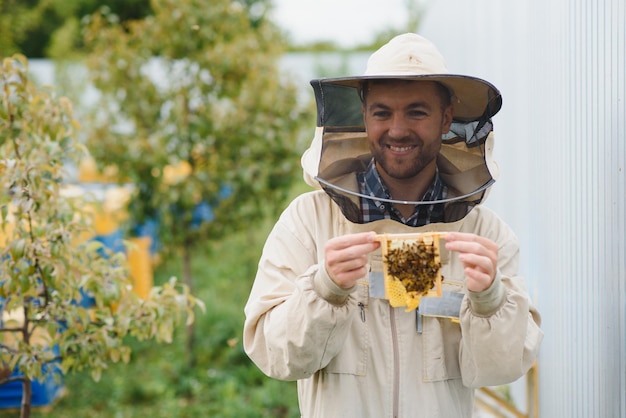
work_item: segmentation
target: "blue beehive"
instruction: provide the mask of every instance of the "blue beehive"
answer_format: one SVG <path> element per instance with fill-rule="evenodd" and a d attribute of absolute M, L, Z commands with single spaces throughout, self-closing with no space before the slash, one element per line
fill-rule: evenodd
<path fill-rule="evenodd" d="M 62 382 L 62 376 L 56 361 L 52 363 L 44 366 L 45 378 L 41 381 L 32 381 L 32 388 L 31 407 L 43 407 L 52 405 L 64 392 L 64 386 Z M 18 380 L 9 382 L 0 386 L 0 409 L 15 409 L 21 407 L 23 388 L 22 381 Z M 4 326 L 3 314 L 3 299 L 0 297 L 0 326 Z M 24 375 L 15 368 L 9 377 L 20 377 Z M 55 355 L 59 355 L 57 346 L 51 348 Z"/>
<path fill-rule="evenodd" d="M 55 381 L 53 373 L 49 373 L 42 382 L 36 381 L 32 381 L 32 390 L 31 407 L 43 407 L 52 405 L 64 392 L 64 387 L 59 375 L 59 382 Z M 0 386 L 0 409 L 16 409 L 21 407 L 23 389 L 21 381 L 13 381 Z M 20 372 L 15 371 L 10 377 L 18 377 L 23 375 Z"/>

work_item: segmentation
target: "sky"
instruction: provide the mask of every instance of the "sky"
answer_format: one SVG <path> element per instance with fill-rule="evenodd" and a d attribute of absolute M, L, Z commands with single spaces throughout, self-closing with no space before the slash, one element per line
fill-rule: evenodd
<path fill-rule="evenodd" d="M 405 0 L 274 0 L 275 9 L 274 14 L 275 22 L 285 30 L 295 43 L 304 43 L 330 40 L 342 47 L 348 47 L 369 42 L 376 33 L 389 28 L 404 27 L 407 23 L 404 15 L 406 11 Z"/>

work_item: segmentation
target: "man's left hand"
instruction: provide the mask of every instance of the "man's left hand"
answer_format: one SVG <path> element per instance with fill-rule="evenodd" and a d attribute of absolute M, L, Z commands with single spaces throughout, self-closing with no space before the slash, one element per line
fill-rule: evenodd
<path fill-rule="evenodd" d="M 497 269 L 498 255 L 498 245 L 490 239 L 469 233 L 451 232 L 446 234 L 445 239 L 446 243 L 445 247 L 449 251 L 457 252 L 459 260 L 463 263 L 466 277 L 466 285 L 467 289 L 473 292 L 480 292 L 489 288 L 494 281 Z"/>

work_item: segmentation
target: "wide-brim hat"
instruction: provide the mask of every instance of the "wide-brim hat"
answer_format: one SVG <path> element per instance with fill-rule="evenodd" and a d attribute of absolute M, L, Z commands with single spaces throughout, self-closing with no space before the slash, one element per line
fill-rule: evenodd
<path fill-rule="evenodd" d="M 449 73 L 442 56 L 431 42 L 416 34 L 404 34 L 394 38 L 370 57 L 365 73 L 361 76 L 334 78 L 324 78 L 311 80 L 317 107 L 317 117 L 315 135 L 310 146 L 304 153 L 301 160 L 305 181 L 311 186 L 324 189 L 339 206 L 343 214 L 350 222 L 363 223 L 363 200 L 416 205 L 441 203 L 446 205 L 445 222 L 452 222 L 465 216 L 473 206 L 480 204 L 487 196 L 489 189 L 498 176 L 498 168 L 493 158 L 493 138 L 491 117 L 499 111 L 502 105 L 501 93 L 490 83 L 479 78 Z M 447 187 L 447 197 L 437 201 L 401 201 L 368 196 L 361 193 L 356 174 L 365 172 L 372 157 L 362 111 L 362 92 L 366 80 L 393 79 L 415 81 L 437 81 L 449 90 L 453 105 L 453 120 L 449 132 L 443 135 L 441 148 L 437 158 L 437 164 L 439 175 Z"/>
<path fill-rule="evenodd" d="M 502 99 L 499 90 L 492 84 L 482 79 L 476 77 L 449 73 L 443 56 L 431 42 L 418 34 L 406 33 L 395 37 L 369 57 L 364 75 L 350 77 L 328 78 L 321 80 L 321 83 L 339 85 L 360 89 L 364 82 L 368 80 L 385 79 L 393 79 L 413 81 L 436 81 L 447 87 L 451 94 L 454 109 L 453 118 L 459 121 L 472 121 L 494 116 L 500 109 L 502 105 Z"/>

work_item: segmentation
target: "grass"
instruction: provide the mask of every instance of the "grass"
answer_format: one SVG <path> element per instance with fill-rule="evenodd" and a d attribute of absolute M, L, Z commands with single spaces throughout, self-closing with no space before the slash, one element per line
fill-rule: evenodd
<path fill-rule="evenodd" d="M 94 382 L 88 373 L 82 372 L 69 375 L 63 378 L 67 392 L 53 407 L 46 410 L 33 410 L 32 417 L 64 417 L 122 418 L 139 417 L 162 418 L 193 417 L 240 418 L 251 417 L 299 417 L 295 383 L 278 381 L 267 378 L 254 366 L 243 351 L 241 338 L 244 318 L 243 310 L 255 273 L 262 246 L 271 226 L 256 227 L 218 243 L 209 243 L 195 254 L 192 265 L 195 287 L 193 294 L 206 302 L 206 314 L 197 314 L 195 329 L 196 340 L 195 353 L 197 360 L 196 366 L 190 369 L 185 351 L 185 333 L 183 328 L 179 329 L 173 344 L 131 341 L 133 353 L 129 364 L 113 364 L 102 376 L 100 382 Z M 173 276 L 181 277 L 181 268 L 179 262 L 169 262 L 155 268 L 155 283 L 159 284 Z M 20 416 L 18 411 L 0 411 L 0 415 L 7 418 Z"/>

